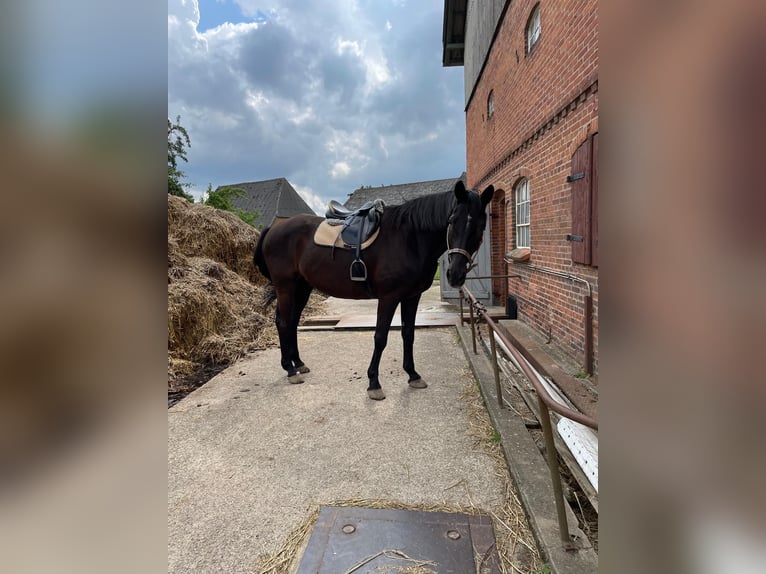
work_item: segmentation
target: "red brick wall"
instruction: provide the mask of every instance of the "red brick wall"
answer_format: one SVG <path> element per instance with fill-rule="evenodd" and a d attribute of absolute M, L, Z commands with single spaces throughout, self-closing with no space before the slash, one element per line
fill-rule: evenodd
<path fill-rule="evenodd" d="M 508 7 L 491 51 L 466 112 L 467 136 L 467 174 L 469 187 L 482 188 L 491 183 L 504 192 L 503 199 L 493 201 L 491 208 L 493 274 L 506 272 L 501 255 L 516 246 L 512 187 L 523 176 L 530 181 L 531 258 L 528 264 L 518 263 L 506 266 L 509 272 L 521 274 L 521 278 L 508 280 L 507 287 L 493 281 L 493 291 L 500 293 L 503 286 L 518 299 L 519 317 L 578 363 L 583 363 L 585 338 L 583 307 L 587 289 L 582 284 L 530 269 L 529 264 L 575 275 L 590 282 L 593 288 L 594 370 L 598 369 L 598 268 L 571 263 L 571 246 L 565 236 L 571 232 L 571 184 L 567 183 L 572 155 L 579 145 L 598 130 L 598 87 L 597 2 L 593 0 L 540 0 L 542 36 L 530 54 L 525 54 L 526 24 L 535 0 L 516 0 Z M 487 119 L 487 97 L 491 89 L 494 93 L 494 116 Z M 506 245 L 502 246 L 502 211 L 507 208 Z"/>

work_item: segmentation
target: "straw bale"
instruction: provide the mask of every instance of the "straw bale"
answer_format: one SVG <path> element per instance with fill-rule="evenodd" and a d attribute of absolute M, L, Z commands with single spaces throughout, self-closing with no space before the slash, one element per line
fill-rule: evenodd
<path fill-rule="evenodd" d="M 171 391 L 197 386 L 213 368 L 228 364 L 250 351 L 276 346 L 278 338 L 274 321 L 274 306 L 264 311 L 263 304 L 267 281 L 252 263 L 254 249 L 260 235 L 259 231 L 242 221 L 234 214 L 203 205 L 189 203 L 180 197 L 168 196 L 168 384 Z M 319 315 L 321 297 L 312 295 L 304 315 Z"/>
<path fill-rule="evenodd" d="M 168 196 L 168 380 L 170 389 L 184 388 L 190 380 L 198 379 L 209 368 L 230 363 L 249 351 L 274 345 L 277 339 L 273 319 L 273 309 L 266 311 L 261 308 L 265 281 L 253 264 L 252 257 L 259 235 L 259 231 L 242 221 L 234 214 L 206 206 L 188 202 L 182 198 Z"/>
<path fill-rule="evenodd" d="M 200 363 L 219 363 L 232 361 L 245 351 L 268 346 L 273 341 L 267 319 L 259 305 L 262 298 L 262 287 L 255 285 L 218 262 L 207 258 L 189 257 L 184 264 L 172 269 L 179 279 L 169 279 L 168 294 L 168 349 L 174 358 L 189 360 Z"/>
<path fill-rule="evenodd" d="M 252 261 L 254 249 L 259 237 L 259 231 L 242 221 L 236 214 L 201 204 L 193 204 L 182 198 L 168 195 L 168 235 L 169 243 L 173 241 L 182 255 L 189 257 L 204 257 L 224 264 L 231 270 L 240 274 L 255 284 L 263 285 L 267 281 L 255 268 Z"/>

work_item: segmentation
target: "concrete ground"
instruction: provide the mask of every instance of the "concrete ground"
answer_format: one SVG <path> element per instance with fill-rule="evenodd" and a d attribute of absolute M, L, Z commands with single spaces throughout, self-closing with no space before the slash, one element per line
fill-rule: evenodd
<path fill-rule="evenodd" d="M 168 571 L 173 573 L 210 572 L 242 573 L 255 571 L 259 555 L 272 553 L 284 542 L 289 532 L 303 522 L 314 505 L 357 498 L 382 499 L 409 504 L 447 503 L 491 510 L 503 502 L 502 484 L 495 473 L 494 461 L 473 443 L 467 406 L 459 399 L 461 393 L 473 380 L 453 328 L 416 330 L 415 365 L 430 387 L 420 390 L 410 389 L 401 366 L 402 346 L 399 331 L 391 331 L 380 369 L 386 400 L 378 402 L 367 399 L 365 373 L 373 348 L 372 331 L 299 332 L 302 359 L 313 369 L 302 385 L 289 385 L 280 366 L 278 348 L 249 355 L 168 410 Z M 332 301 L 328 303 L 328 313 L 337 313 Z M 375 301 L 350 303 L 374 306 Z"/>

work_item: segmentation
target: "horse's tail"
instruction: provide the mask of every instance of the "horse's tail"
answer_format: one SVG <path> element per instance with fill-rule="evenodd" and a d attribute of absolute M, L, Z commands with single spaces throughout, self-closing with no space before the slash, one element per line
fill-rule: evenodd
<path fill-rule="evenodd" d="M 267 234 L 271 227 L 265 227 L 260 234 L 259 240 L 256 246 L 253 259 L 254 263 L 260 271 L 263 276 L 271 281 L 271 277 L 263 255 L 263 243 Z"/>
<path fill-rule="evenodd" d="M 277 298 L 276 291 L 273 284 L 269 283 L 265 288 L 262 299 L 262 306 L 265 311 Z"/>
<path fill-rule="evenodd" d="M 253 261 L 263 276 L 267 278 L 269 282 L 264 289 L 262 302 L 264 311 L 277 299 L 275 288 L 271 282 L 271 276 L 263 254 L 263 242 L 270 227 L 267 227 L 262 230 L 257 244 L 255 249 Z"/>

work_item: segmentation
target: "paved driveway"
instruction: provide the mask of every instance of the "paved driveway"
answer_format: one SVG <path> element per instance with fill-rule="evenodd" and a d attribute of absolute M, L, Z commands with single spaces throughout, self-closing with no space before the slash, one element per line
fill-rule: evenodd
<path fill-rule="evenodd" d="M 423 390 L 410 389 L 401 366 L 402 343 L 399 331 L 392 331 L 379 370 L 387 398 L 380 402 L 367 399 L 365 374 L 373 346 L 372 331 L 306 332 L 298 334 L 302 357 L 312 370 L 302 385 L 289 385 L 279 363 L 278 348 L 249 355 L 168 410 L 168 497 L 169 573 L 227 572 L 234 573 L 254 572 L 259 555 L 272 553 L 284 542 L 289 532 L 303 522 L 314 505 L 349 499 L 382 499 L 409 504 L 446 503 L 492 509 L 503 503 L 503 491 L 492 460 L 477 447 L 469 433 L 469 413 L 459 394 L 473 382 L 453 328 L 416 330 L 415 353 L 416 367 L 430 386 Z"/>

